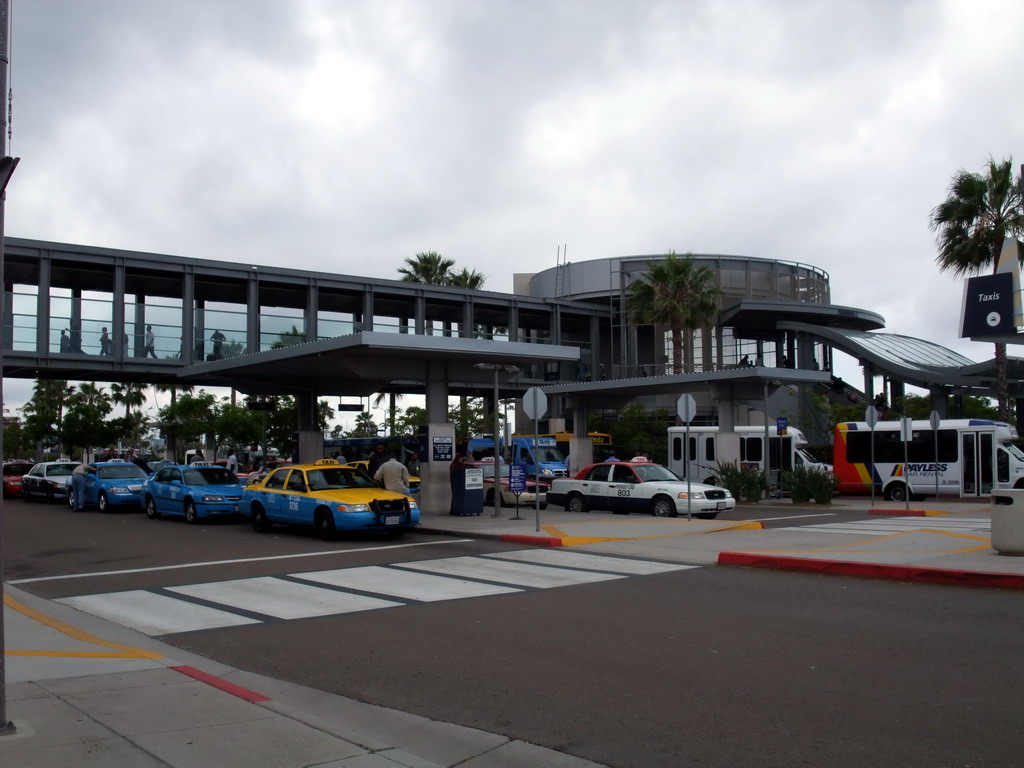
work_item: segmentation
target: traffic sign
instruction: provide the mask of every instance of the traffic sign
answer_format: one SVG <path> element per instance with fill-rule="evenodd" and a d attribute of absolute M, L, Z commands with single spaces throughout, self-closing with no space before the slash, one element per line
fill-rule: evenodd
<path fill-rule="evenodd" d="M 526 416 L 532 419 L 539 419 L 543 417 L 547 411 L 547 396 L 539 387 L 531 387 L 523 394 L 523 409 Z"/>
<path fill-rule="evenodd" d="M 694 397 L 689 394 L 683 394 L 678 398 L 677 405 L 677 413 L 680 419 L 685 423 L 689 423 L 696 417 L 696 402 Z"/>
<path fill-rule="evenodd" d="M 777 419 L 777 432 L 779 436 L 785 436 L 788 425 L 788 417 L 784 416 L 778 416 Z"/>
<path fill-rule="evenodd" d="M 930 414 L 929 420 L 932 430 L 938 430 L 940 426 L 941 422 L 941 416 L 937 410 L 933 410 Z"/>
<path fill-rule="evenodd" d="M 865 420 L 871 430 L 876 426 L 879 417 L 878 410 L 874 405 L 868 405 L 865 411 Z"/>
<path fill-rule="evenodd" d="M 521 463 L 514 463 L 509 466 L 509 490 L 513 493 L 518 494 L 526 491 L 526 466 Z"/>

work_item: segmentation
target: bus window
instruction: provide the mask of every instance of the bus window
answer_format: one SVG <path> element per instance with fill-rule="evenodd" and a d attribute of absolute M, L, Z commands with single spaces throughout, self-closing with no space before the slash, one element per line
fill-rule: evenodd
<path fill-rule="evenodd" d="M 715 441 L 713 437 L 706 438 L 706 442 L 705 459 L 710 462 L 711 461 L 715 461 Z"/>
<path fill-rule="evenodd" d="M 763 458 L 762 443 L 762 438 L 758 437 L 748 437 L 740 439 L 740 460 L 746 462 L 761 462 Z"/>
<path fill-rule="evenodd" d="M 677 462 L 683 460 L 682 452 L 683 440 L 678 437 L 674 437 L 672 441 L 672 459 Z"/>
<path fill-rule="evenodd" d="M 1008 483 L 1010 479 L 1010 457 L 1008 452 L 1001 446 L 997 449 L 996 461 L 997 459 L 997 482 L 1002 483 Z"/>

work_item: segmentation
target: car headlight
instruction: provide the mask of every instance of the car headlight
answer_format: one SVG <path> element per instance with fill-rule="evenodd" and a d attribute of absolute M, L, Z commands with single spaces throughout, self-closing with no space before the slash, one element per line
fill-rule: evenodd
<path fill-rule="evenodd" d="M 417 509 L 418 509 L 418 505 L 416 501 L 413 499 L 409 498 L 408 503 L 410 510 Z"/>
<path fill-rule="evenodd" d="M 696 491 L 692 491 L 692 499 L 706 499 L 704 492 Z M 677 498 L 686 500 L 687 496 L 686 491 L 677 493 Z"/>
<path fill-rule="evenodd" d="M 731 490 L 730 492 L 727 488 L 725 491 L 725 498 L 732 498 L 732 497 Z"/>
<path fill-rule="evenodd" d="M 370 510 L 367 504 L 338 504 L 336 507 L 336 511 L 341 512 L 366 512 Z"/>
<path fill-rule="evenodd" d="M 201 497 L 201 501 L 208 503 L 223 502 L 225 499 L 225 497 L 221 495 L 214 495 L 205 495 Z"/>
<path fill-rule="evenodd" d="M 113 486 L 109 489 L 111 493 L 121 493 L 126 494 L 131 492 L 127 486 Z"/>
<path fill-rule="evenodd" d="M 544 476 L 553 476 L 554 474 L 552 470 L 548 469 L 543 469 L 541 473 Z"/>

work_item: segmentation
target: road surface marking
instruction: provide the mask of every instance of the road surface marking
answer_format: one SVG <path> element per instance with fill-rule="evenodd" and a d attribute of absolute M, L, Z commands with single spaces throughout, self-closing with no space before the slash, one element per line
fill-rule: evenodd
<path fill-rule="evenodd" d="M 362 591 L 427 602 L 512 593 L 523 591 L 513 587 L 501 586 L 379 566 L 369 566 L 318 572 L 292 574 L 292 577 Z"/>
<path fill-rule="evenodd" d="M 157 635 L 260 623 L 258 620 L 142 590 L 134 590 L 125 592 L 100 594 L 63 598 L 55 601 L 135 629 L 149 635 Z"/>
<path fill-rule="evenodd" d="M 394 564 L 398 567 L 460 577 L 539 588 L 550 588 L 623 578 L 612 574 L 568 570 L 524 563 L 501 562 L 477 557 L 464 556 L 432 560 Z"/>
<path fill-rule="evenodd" d="M 486 557 L 529 562 L 542 565 L 590 570 L 632 575 L 645 575 L 697 568 L 701 566 L 637 560 L 633 560 L 581 553 L 547 549 L 535 549 L 490 554 Z"/>

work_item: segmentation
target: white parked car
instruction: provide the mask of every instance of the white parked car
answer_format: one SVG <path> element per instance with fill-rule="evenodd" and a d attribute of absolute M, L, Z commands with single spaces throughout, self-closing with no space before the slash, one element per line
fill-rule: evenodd
<path fill-rule="evenodd" d="M 662 517 L 686 516 L 688 507 L 695 518 L 712 519 L 722 512 L 732 510 L 736 503 L 729 490 L 716 486 L 693 482 L 689 483 L 689 499 L 687 482 L 662 465 L 650 462 L 632 462 L 614 461 L 590 465 L 573 478 L 555 478 L 547 495 L 547 502 L 553 506 L 563 506 L 567 511 L 584 512 L 591 510 L 607 510 L 617 514 L 640 512 Z"/>

